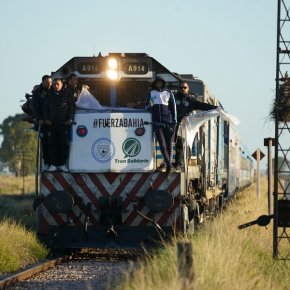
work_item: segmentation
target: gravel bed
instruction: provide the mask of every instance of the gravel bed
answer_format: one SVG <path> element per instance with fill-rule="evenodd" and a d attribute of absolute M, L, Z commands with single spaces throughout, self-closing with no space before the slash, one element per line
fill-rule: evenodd
<path fill-rule="evenodd" d="M 118 287 L 125 278 L 126 274 L 131 272 L 135 263 L 131 261 L 81 261 L 71 261 L 60 265 L 47 271 L 36 275 L 28 280 L 23 282 L 19 282 L 16 284 L 7 288 L 10 290 L 22 290 L 26 289 L 41 290 L 45 289 L 54 290 L 82 290 L 86 289 L 91 290 L 96 290 L 118 289 Z"/>

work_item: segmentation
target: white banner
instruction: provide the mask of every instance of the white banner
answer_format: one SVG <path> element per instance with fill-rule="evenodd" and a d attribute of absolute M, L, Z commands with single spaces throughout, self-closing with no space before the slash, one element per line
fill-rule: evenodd
<path fill-rule="evenodd" d="M 184 118 L 183 119 L 180 125 L 178 135 L 180 135 L 187 140 L 187 144 L 192 148 L 193 142 L 196 134 L 199 130 L 200 127 L 205 123 L 211 119 L 215 118 L 220 115 L 222 119 L 228 122 L 230 122 L 236 125 L 240 123 L 238 119 L 235 117 L 227 113 L 223 110 L 221 108 L 217 108 L 212 110 L 200 112 L 197 113 L 186 117 Z"/>
<path fill-rule="evenodd" d="M 70 145 L 69 165 L 70 171 L 75 172 L 145 172 L 153 169 L 154 164 L 153 160 L 152 126 L 144 126 L 145 122 L 151 123 L 152 120 L 150 112 L 142 111 L 144 112 L 102 112 L 87 112 L 75 114 L 75 120 L 77 124 L 72 127 L 72 141 Z M 135 133 L 135 129 L 145 127 L 145 132 L 143 136 L 139 136 Z"/>

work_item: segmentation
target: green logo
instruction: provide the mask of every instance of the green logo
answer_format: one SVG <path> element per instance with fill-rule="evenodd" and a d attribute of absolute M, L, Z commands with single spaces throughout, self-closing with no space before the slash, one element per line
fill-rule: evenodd
<path fill-rule="evenodd" d="M 139 141 L 137 139 L 133 138 L 129 138 L 125 140 L 122 145 L 122 149 L 125 155 L 124 159 L 125 158 L 130 157 L 134 157 L 138 155 L 139 154 L 141 149 L 141 145 Z"/>

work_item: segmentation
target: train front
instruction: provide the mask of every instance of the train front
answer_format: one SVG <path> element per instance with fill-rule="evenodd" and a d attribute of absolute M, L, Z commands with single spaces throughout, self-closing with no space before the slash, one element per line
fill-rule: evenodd
<path fill-rule="evenodd" d="M 37 210 L 38 232 L 41 239 L 53 248 L 115 247 L 130 248 L 155 245 L 159 241 L 169 236 L 182 227 L 181 195 L 185 186 L 185 173 L 175 173 L 167 174 L 156 171 L 162 160 L 161 154 L 155 143 L 152 132 L 151 113 L 144 109 L 151 82 L 157 75 L 161 76 L 172 86 L 178 87 L 179 79 L 157 61 L 145 54 L 110 54 L 105 57 L 75 57 L 52 74 L 53 78 L 60 77 L 66 79 L 72 72 L 76 75 L 83 88 L 78 100 L 74 118 L 75 122 L 71 129 L 70 152 L 67 164 L 70 172 L 41 172 L 41 185 Z"/>

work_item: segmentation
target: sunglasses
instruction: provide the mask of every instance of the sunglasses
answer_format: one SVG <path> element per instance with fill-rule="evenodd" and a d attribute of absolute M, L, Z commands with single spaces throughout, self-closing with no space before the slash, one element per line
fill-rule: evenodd
<path fill-rule="evenodd" d="M 181 89 L 187 89 L 189 87 L 184 86 L 182 87 L 179 88 Z"/>

